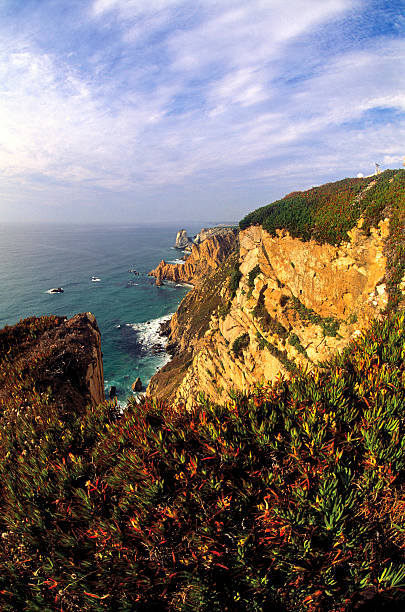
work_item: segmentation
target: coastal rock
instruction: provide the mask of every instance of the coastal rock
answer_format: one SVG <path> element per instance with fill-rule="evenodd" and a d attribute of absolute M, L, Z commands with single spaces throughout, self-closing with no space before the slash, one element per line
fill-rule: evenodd
<path fill-rule="evenodd" d="M 206 276 L 211 271 L 218 268 L 218 267 L 236 247 L 237 239 L 237 234 L 236 230 L 229 229 L 219 234 L 211 236 L 205 240 L 199 245 L 193 245 L 191 253 L 184 264 L 169 264 L 162 260 L 157 267 L 149 273 L 149 276 L 154 276 L 156 279 L 156 284 L 161 286 L 163 279 L 179 282 L 189 283 L 195 285 L 200 283 Z"/>
<path fill-rule="evenodd" d="M 175 243 L 175 248 L 180 249 L 184 249 L 188 246 L 191 241 L 192 240 L 188 237 L 186 229 L 182 229 L 177 232 Z"/>
<path fill-rule="evenodd" d="M 227 233 L 231 230 L 237 229 L 233 226 L 216 226 L 211 228 L 202 228 L 199 233 L 195 236 L 194 241 L 195 244 L 201 244 L 205 240 L 215 235 L 222 235 Z"/>
<path fill-rule="evenodd" d="M 24 329 L 41 328 L 41 320 L 47 322 L 44 331 L 37 334 L 30 334 L 22 341 L 17 341 L 18 352 L 14 351 L 13 362 L 23 368 L 25 381 L 35 380 L 35 393 L 50 393 L 51 400 L 62 409 L 82 411 L 84 406 L 89 403 L 96 405 L 105 400 L 100 333 L 93 313 L 81 313 L 68 320 L 64 317 L 35 318 L 27 319 L 12 327 L 7 327 L 0 331 L 0 345 L 10 342 L 15 345 L 14 337 L 24 337 Z M 11 395 L 6 383 L 0 390 L 0 406 Z"/>
<path fill-rule="evenodd" d="M 111 386 L 109 392 L 109 399 L 114 399 L 117 395 L 117 391 L 116 386 Z"/>
<path fill-rule="evenodd" d="M 138 392 L 142 390 L 142 383 L 140 378 L 138 376 L 132 385 L 132 389 L 134 392 Z"/>

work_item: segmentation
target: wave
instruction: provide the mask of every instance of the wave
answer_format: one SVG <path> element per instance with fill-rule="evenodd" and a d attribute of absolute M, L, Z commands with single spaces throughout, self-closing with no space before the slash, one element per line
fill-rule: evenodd
<path fill-rule="evenodd" d="M 165 352 L 167 342 L 167 338 L 161 334 L 161 325 L 169 321 L 174 313 L 170 313 L 170 314 L 145 322 L 133 324 L 126 324 L 127 326 L 132 328 L 137 334 L 137 341 L 141 348 L 146 352 L 161 353 Z"/>
<path fill-rule="evenodd" d="M 175 259 L 167 262 L 167 263 L 172 264 L 176 264 L 183 265 L 185 264 L 185 260 L 181 259 Z"/>

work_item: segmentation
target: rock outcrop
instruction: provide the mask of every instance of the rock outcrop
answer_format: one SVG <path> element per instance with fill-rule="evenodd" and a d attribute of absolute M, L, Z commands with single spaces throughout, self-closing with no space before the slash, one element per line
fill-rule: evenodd
<path fill-rule="evenodd" d="M 183 264 L 169 264 L 162 260 L 157 267 L 148 274 L 155 277 L 157 286 L 162 284 L 163 280 L 169 280 L 175 282 L 189 283 L 195 285 L 201 282 L 209 272 L 215 270 L 228 256 L 235 249 L 237 238 L 237 231 L 229 229 L 218 234 L 215 234 L 205 240 L 200 244 L 193 245 L 191 254 Z"/>
<path fill-rule="evenodd" d="M 175 243 L 175 248 L 183 250 L 184 249 L 189 246 L 192 242 L 191 238 L 188 237 L 186 229 L 182 229 L 177 232 Z"/>
<path fill-rule="evenodd" d="M 240 234 L 239 285 L 232 300 L 225 281 L 217 289 L 222 298 L 222 304 L 212 309 L 203 334 L 191 341 L 189 330 L 193 328 L 193 320 L 198 319 L 202 308 L 196 289 L 187 296 L 172 320 L 169 342 L 178 362 L 183 350 L 190 365 L 181 372 L 170 398 L 177 403 L 192 405 L 201 391 L 214 401 L 226 401 L 230 389 L 247 390 L 262 380 L 273 380 L 281 373 L 287 376 L 299 366 L 310 367 L 346 346 L 371 320 L 387 307 L 388 296 L 385 282 L 386 266 L 385 245 L 389 232 L 389 220 L 385 219 L 368 234 L 362 231 L 362 220 L 348 234 L 350 240 L 337 246 L 292 238 L 285 230 L 279 230 L 276 236 L 269 235 L 261 226 L 250 226 Z M 151 381 L 152 392 L 159 397 L 162 387 L 159 372 Z M 169 378 L 170 363 L 165 366 L 164 377 Z"/>
<path fill-rule="evenodd" d="M 132 390 L 135 392 L 140 392 L 142 389 L 142 383 L 140 377 L 137 377 L 135 381 L 133 382 L 132 386 Z"/>
<path fill-rule="evenodd" d="M 205 240 L 215 235 L 222 235 L 228 233 L 230 230 L 237 229 L 231 226 L 217 226 L 209 228 L 202 228 L 199 233 L 195 236 L 194 241 L 195 244 L 201 244 Z"/>
<path fill-rule="evenodd" d="M 68 320 L 64 317 L 34 318 L 22 321 L 15 326 L 4 328 L 1 332 L 0 342 L 5 345 L 10 342 L 13 353 L 12 364 L 13 370 L 22 370 L 24 380 L 32 380 L 38 393 L 51 393 L 52 401 L 67 410 L 82 410 L 85 405 L 89 403 L 96 405 L 105 400 L 102 356 L 99 330 L 94 315 L 90 313 L 81 313 Z M 0 405 L 5 404 L 10 396 L 9 380 L 3 380 L 0 384 Z M 43 320 L 47 323 L 41 330 L 39 322 Z M 18 338 L 17 344 L 14 338 Z"/>

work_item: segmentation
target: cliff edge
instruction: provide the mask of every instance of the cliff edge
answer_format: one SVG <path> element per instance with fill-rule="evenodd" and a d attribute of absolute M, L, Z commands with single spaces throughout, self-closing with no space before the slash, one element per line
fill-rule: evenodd
<path fill-rule="evenodd" d="M 34 405 L 37 400 L 46 398 L 51 402 L 66 410 L 75 410 L 81 412 L 88 403 L 96 405 L 105 400 L 100 334 L 95 317 L 90 313 L 81 313 L 69 319 L 55 316 L 24 319 L 14 326 L 7 326 L 0 331 L 0 411 L 3 416 L 8 412 L 27 404 Z"/>

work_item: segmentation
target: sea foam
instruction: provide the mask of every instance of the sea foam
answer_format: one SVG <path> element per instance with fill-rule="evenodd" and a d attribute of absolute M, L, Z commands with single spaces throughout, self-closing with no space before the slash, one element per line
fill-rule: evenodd
<path fill-rule="evenodd" d="M 133 324 L 126 324 L 130 327 L 137 333 L 137 341 L 143 350 L 147 351 L 151 351 L 155 353 L 162 353 L 165 351 L 167 343 L 167 338 L 161 334 L 161 325 L 169 321 L 174 313 L 170 313 L 170 314 L 145 322 Z"/>

